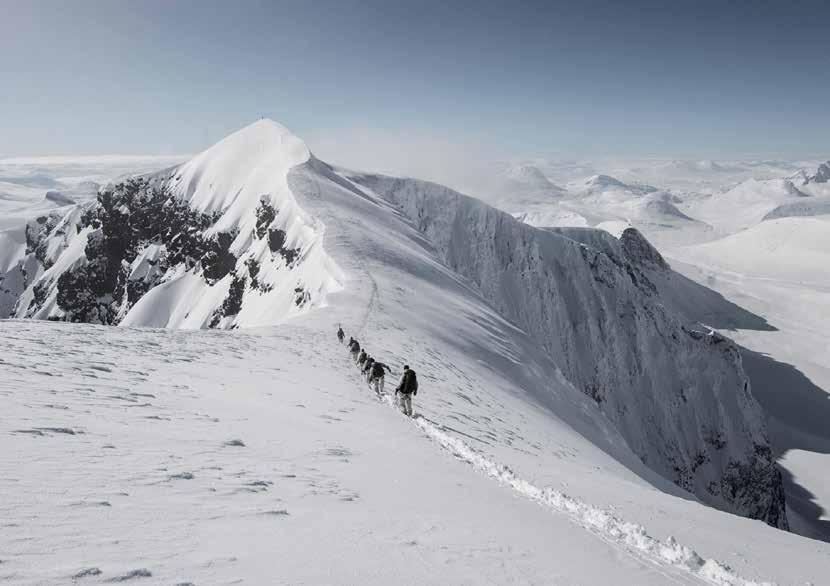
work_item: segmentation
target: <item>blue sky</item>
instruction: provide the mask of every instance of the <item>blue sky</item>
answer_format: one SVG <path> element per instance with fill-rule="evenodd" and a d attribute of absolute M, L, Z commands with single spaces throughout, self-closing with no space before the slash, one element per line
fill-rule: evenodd
<path fill-rule="evenodd" d="M 0 156 L 66 154 L 195 152 L 262 115 L 277 119 L 314 145 L 334 154 L 376 149 L 463 149 L 512 156 L 543 154 L 570 156 L 613 155 L 728 156 L 746 153 L 826 154 L 830 135 L 830 2 L 768 1 L 486 1 L 238 1 L 0 0 Z"/>

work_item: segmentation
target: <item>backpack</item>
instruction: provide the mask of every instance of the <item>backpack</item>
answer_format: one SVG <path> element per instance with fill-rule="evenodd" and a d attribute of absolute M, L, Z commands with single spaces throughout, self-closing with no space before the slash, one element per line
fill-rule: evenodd
<path fill-rule="evenodd" d="M 404 379 L 402 392 L 406 394 L 411 394 L 417 392 L 418 388 L 417 376 L 414 370 L 410 369 L 406 373 Z"/>
<path fill-rule="evenodd" d="M 384 377 L 384 371 L 383 364 L 375 361 L 372 367 L 371 375 L 376 378 Z"/>

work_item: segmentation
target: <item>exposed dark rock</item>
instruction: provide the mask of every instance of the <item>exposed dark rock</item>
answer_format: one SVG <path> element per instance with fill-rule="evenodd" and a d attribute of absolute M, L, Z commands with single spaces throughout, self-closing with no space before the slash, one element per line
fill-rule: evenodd
<path fill-rule="evenodd" d="M 260 283 L 258 280 L 258 276 L 260 269 L 260 262 L 253 258 L 250 258 L 245 261 L 245 265 L 248 269 L 248 273 L 251 279 L 251 285 L 253 289 L 260 289 Z"/>
<path fill-rule="evenodd" d="M 131 179 L 100 192 L 95 203 L 84 210 L 78 229 L 91 228 L 85 251 L 86 264 L 65 272 L 58 278 L 58 306 L 65 311 L 67 320 L 111 324 L 116 322 L 123 306 L 130 307 L 155 286 L 168 267 L 181 264 L 188 270 L 201 266 L 205 280 L 211 284 L 221 279 L 234 269 L 237 259 L 229 250 L 236 236 L 236 232 L 223 232 L 206 239 L 204 232 L 219 219 L 220 214 L 206 214 L 194 210 L 165 190 L 142 179 Z M 140 252 L 151 244 L 162 246 L 162 254 L 151 277 L 131 279 L 129 268 Z M 31 239 L 36 255 L 38 240 L 33 230 Z M 45 228 L 51 223 L 48 218 L 38 223 Z"/>
<path fill-rule="evenodd" d="M 286 231 L 276 228 L 268 230 L 269 240 L 269 247 L 272 252 L 278 252 L 282 250 L 286 240 Z"/>
<path fill-rule="evenodd" d="M 234 271 L 228 293 L 221 306 L 215 311 L 208 327 L 214 328 L 218 325 L 222 318 L 238 314 L 242 307 L 242 301 L 246 286 L 247 280 L 244 275 L 240 275 Z"/>
<path fill-rule="evenodd" d="M 277 210 L 267 201 L 267 195 L 263 195 L 260 204 L 256 210 L 256 225 L 255 232 L 258 238 L 264 238 L 270 226 L 276 217 Z"/>
<path fill-rule="evenodd" d="M 662 269 L 668 269 L 669 265 L 665 261 L 662 256 L 636 228 L 627 228 L 621 235 L 620 240 L 623 252 L 627 259 L 635 264 L 648 265 Z"/>
<path fill-rule="evenodd" d="M 279 253 L 285 260 L 287 265 L 291 267 L 299 255 L 300 251 L 299 249 L 289 248 L 285 246 L 286 240 L 286 231 L 279 229 L 269 229 L 269 247 L 272 253 Z"/>
<path fill-rule="evenodd" d="M 228 250 L 236 237 L 236 233 L 231 233 L 223 232 L 216 235 L 216 237 L 206 241 L 207 250 L 201 259 L 205 279 L 212 284 L 222 279 L 235 268 L 237 260 L 236 256 Z"/>

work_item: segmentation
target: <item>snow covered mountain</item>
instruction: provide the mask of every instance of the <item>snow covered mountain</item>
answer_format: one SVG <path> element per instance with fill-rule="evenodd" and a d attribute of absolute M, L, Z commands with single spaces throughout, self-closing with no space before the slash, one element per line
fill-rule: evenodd
<path fill-rule="evenodd" d="M 498 173 L 489 192 L 488 202 L 495 206 L 510 212 L 517 211 L 522 211 L 536 206 L 549 204 L 557 201 L 567 194 L 566 190 L 548 179 L 537 166 L 527 163 L 518 163 L 509 165 Z"/>
<path fill-rule="evenodd" d="M 623 191 L 633 194 L 642 195 L 655 192 L 658 188 L 643 184 L 627 184 L 611 176 L 602 174 L 598 174 L 590 177 L 581 182 L 576 183 L 572 185 L 573 190 L 578 193 L 587 194 L 594 194 L 609 191 Z"/>
<path fill-rule="evenodd" d="M 790 176 L 789 180 L 799 186 L 804 186 L 816 183 L 820 184 L 830 182 L 830 161 L 819 163 L 814 169 L 799 169 L 797 172 Z"/>
<path fill-rule="evenodd" d="M 695 324 L 693 319 L 669 307 L 653 276 L 671 270 L 637 230 L 627 230 L 618 244 L 609 242 L 602 232 L 558 233 L 533 228 L 496 209 L 443 187 L 419 181 L 339 172 L 313 157 L 302 142 L 278 124 L 264 120 L 235 133 L 183 165 L 165 173 L 120 184 L 102 191 L 96 202 L 30 226 L 25 250 L 14 266 L 26 286 L 13 308 L 14 316 L 120 325 L 183 328 L 224 328 L 272 325 L 327 304 L 329 295 L 345 287 L 346 274 L 327 251 L 326 234 L 335 220 L 322 220 L 298 200 L 311 200 L 320 206 L 347 197 L 349 206 L 371 206 L 397 228 L 387 240 L 378 238 L 369 245 L 388 254 L 390 239 L 399 239 L 414 225 L 424 242 L 417 250 L 408 249 L 395 263 L 429 263 L 465 280 L 503 318 L 520 327 L 540 350 L 540 363 L 530 367 L 542 380 L 562 377 L 572 389 L 591 398 L 640 460 L 657 473 L 710 504 L 784 528 L 787 524 L 781 479 L 771 455 L 761 413 L 742 370 L 739 353 L 728 340 Z M 418 275 L 400 280 L 403 286 Z"/>
<path fill-rule="evenodd" d="M 801 202 L 810 197 L 809 193 L 804 192 L 788 179 L 779 179 L 761 180 L 749 179 L 721 193 L 717 193 L 706 199 L 691 201 L 687 207 L 690 214 L 714 226 L 723 234 L 729 234 L 755 225 L 780 206 L 796 202 Z"/>
<path fill-rule="evenodd" d="M 229 327 L 271 324 L 324 303 L 326 292 L 338 289 L 337 268 L 322 251 L 322 226 L 300 210 L 286 184 L 288 169 L 307 160 L 310 154 L 303 143 L 272 121 L 262 121 L 232 135 L 173 171 L 123 182 L 101 191 L 96 202 L 74 208 L 66 215 L 40 218 L 26 227 L 27 244 L 16 264 L 6 261 L 6 278 L 25 285 L 12 312 L 13 316 L 98 323 L 162 327 Z"/>
<path fill-rule="evenodd" d="M 489 493 L 479 479 L 455 474 L 452 459 L 439 465 L 447 505 L 439 509 L 456 525 L 439 529 L 440 540 L 495 543 L 502 538 L 447 511 L 476 505 L 485 493 L 505 509 L 493 518 L 532 559 L 532 583 L 555 571 L 520 529 L 525 523 L 554 543 L 581 526 L 599 536 L 597 571 L 588 573 L 586 555 L 562 573 L 563 580 L 598 583 L 618 547 L 671 573 L 672 579 L 743 585 L 738 573 L 760 579 L 815 581 L 830 553 L 814 542 L 721 511 L 788 527 L 785 485 L 739 347 L 710 327 L 774 329 L 763 320 L 675 272 L 638 229 L 621 229 L 619 237 L 591 228 L 538 228 L 438 184 L 339 169 L 315 158 L 297 136 L 265 119 L 235 133 L 183 165 L 107 186 L 95 200 L 37 215 L 25 228 L 0 232 L 0 260 L 7 311 L 19 317 L 118 325 L 122 328 L 3 322 L 9 340 L 43 335 L 69 347 L 82 338 L 114 371 L 96 371 L 110 386 L 134 355 L 154 382 L 137 375 L 119 401 L 146 400 L 153 424 L 174 450 L 192 450 L 196 482 L 179 482 L 179 469 L 162 478 L 150 464 L 135 473 L 150 487 L 174 486 L 194 507 L 213 483 L 204 512 L 239 510 L 241 520 L 217 522 L 234 534 L 266 535 L 285 544 L 287 536 L 259 526 L 261 518 L 293 517 L 295 509 L 276 504 L 259 514 L 253 500 L 239 506 L 228 454 L 210 451 L 230 438 L 251 434 L 245 468 L 259 473 L 245 480 L 266 493 L 309 448 L 308 491 L 285 489 L 304 521 L 335 531 L 325 516 L 345 514 L 321 500 L 324 492 L 360 508 L 361 526 L 349 530 L 361 557 L 335 556 L 325 566 L 350 567 L 403 534 L 377 535 L 388 500 L 378 495 L 403 483 L 410 511 L 398 522 L 411 528 L 423 513 L 437 525 L 432 499 L 419 502 L 412 491 L 433 493 L 429 459 L 411 445 L 399 446 L 398 421 L 366 396 L 331 333 L 338 322 L 372 353 L 396 367 L 414 363 L 425 390 L 417 400 L 420 416 L 405 440 L 427 437 L 482 474 L 571 520 L 532 521 L 534 513 Z M 34 416 L 47 424 L 4 428 L 21 451 L 26 441 L 50 441 L 72 428 L 84 441 L 102 439 L 95 409 L 105 409 L 114 429 L 134 428 L 132 410 L 99 405 L 70 361 L 51 368 L 45 357 L 36 372 L 54 369 L 67 410 L 55 411 L 50 389 L 22 364 L 23 356 L 9 342 L 16 375 L 1 391 L 10 398 L 16 422 Z M 619 202 L 696 227 L 689 204 L 668 192 L 653 190 Z M 183 431 L 165 427 L 164 421 L 199 420 L 200 402 L 234 414 L 221 436 L 193 423 L 206 438 L 197 451 Z M 799 243 L 789 240 L 788 220 L 776 220 L 736 241 L 742 250 L 775 240 L 782 266 L 788 245 L 804 248 L 821 232 L 821 223 Z M 451 583 L 493 571 L 500 581 L 520 580 L 522 573 L 452 550 L 467 561 L 451 570 Z M 44 511 L 22 494 L 3 515 L 25 525 L 25 515 Z M 638 565 L 619 578 L 624 583 L 665 583 Z M 449 563 L 435 541 L 425 554 L 423 535 L 409 545 L 436 563 Z M 704 262 L 730 261 L 721 244 L 694 250 Z M 112 540 L 135 520 L 127 513 L 104 522 Z M 21 483 L 45 481 L 47 467 L 19 479 L 11 466 L 0 475 Z M 288 452 L 278 474 L 264 465 L 276 444 Z M 177 513 L 169 525 L 172 548 L 189 519 Z M 209 582 L 211 573 L 187 558 L 174 563 Z M 158 359 L 187 346 L 191 367 Z M 106 501 L 115 505 L 129 486 L 113 481 Z M 200 379 L 184 391 L 161 380 L 188 384 L 178 367 Z M 299 561 L 285 573 L 297 582 L 308 578 Z M 131 431 L 123 444 L 138 448 L 147 438 Z M 130 348 L 127 357 L 109 353 L 119 338 Z M 230 579 L 234 565 L 217 557 L 213 563 Z M 393 478 L 370 482 L 375 468 L 393 471 Z M 659 539 L 649 537 L 620 517 L 646 525 Z M 400 448 L 412 465 L 408 474 L 394 456 Z M 778 554 L 798 561 L 792 569 L 773 562 Z M 179 578 L 163 563 L 152 577 Z M 21 390 L 29 385 L 41 392 L 34 404 Z M 60 513 L 62 532 L 71 529 L 73 515 Z M 156 488 L 145 488 L 136 498 L 158 499 Z M 388 578 L 397 566 L 391 561 L 376 575 Z M 14 545 L 14 565 L 26 555 L 25 547 Z M 670 535 L 695 546 L 701 555 L 680 546 Z M 737 572 L 701 558 L 725 559 Z M 372 465 L 347 472 L 345 461 Z M 236 391 L 243 392 L 253 409 L 237 402 Z M 803 265 L 823 261 L 819 249 Z M 436 576 L 416 569 L 415 575 L 435 582 Z M 177 330 L 241 329 L 235 333 Z M 234 373 L 225 390 L 221 372 Z M 282 427 L 299 434 L 289 440 Z"/>
<path fill-rule="evenodd" d="M 618 246 L 612 247 L 602 231 L 569 232 L 567 237 L 530 227 L 473 199 L 429 183 L 366 175 L 349 178 L 397 204 L 437 249 L 444 264 L 473 282 L 498 312 L 533 336 L 571 384 L 594 400 L 638 456 L 654 470 L 708 502 L 786 527 L 785 508 L 779 477 L 770 458 L 761 413 L 749 391 L 737 350 L 723 337 L 687 325 L 687 317 L 667 312 L 650 274 L 668 270 L 661 257 L 635 229 L 626 231 Z M 744 456 L 730 456 L 722 451 L 727 445 L 739 448 Z M 735 423 L 727 423 L 729 411 L 736 413 Z M 706 406 L 719 405 L 715 419 L 710 419 L 714 413 Z M 666 389 L 676 389 L 676 396 L 666 395 Z"/>

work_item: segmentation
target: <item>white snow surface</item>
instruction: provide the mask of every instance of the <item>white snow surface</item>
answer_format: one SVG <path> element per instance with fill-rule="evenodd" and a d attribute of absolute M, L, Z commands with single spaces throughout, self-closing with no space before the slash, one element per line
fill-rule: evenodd
<path fill-rule="evenodd" d="M 438 359 L 408 349 L 407 356 L 419 358 L 423 389 L 415 399 L 420 417 L 413 424 L 370 391 L 330 329 L 329 309 L 314 318 L 260 331 L 232 332 L 151 330 L 27 321 L 1 321 L 5 376 L 0 385 L 6 415 L 0 425 L 6 444 L 0 464 L 2 580 L 10 584 L 67 583 L 86 572 L 80 583 L 99 583 L 146 576 L 148 583 L 437 583 L 710 584 L 800 583 L 820 579 L 828 554 L 809 541 L 660 492 L 639 480 L 539 406 L 476 384 L 462 400 L 451 383 L 433 378 L 439 365 L 462 371 L 470 364 L 455 362 L 455 355 Z M 396 375 L 405 336 L 384 336 Z M 771 559 L 771 551 L 789 560 L 785 567 Z M 65 350 L 58 354 L 47 352 L 43 341 Z"/>
<path fill-rule="evenodd" d="M 227 281 L 209 288 L 197 274 L 177 271 L 135 305 L 119 327 L 3 320 L 0 433 L 8 444 L 0 457 L 0 579 L 15 584 L 101 582 L 126 579 L 149 583 L 574 584 L 687 584 L 822 584 L 830 563 L 830 546 L 707 506 L 645 466 L 631 448 L 649 432 L 608 415 L 567 379 L 581 369 L 554 363 L 533 334 L 530 303 L 509 309 L 530 318 L 522 328 L 505 318 L 503 302 L 517 292 L 509 278 L 482 279 L 500 266 L 487 257 L 447 257 L 447 249 L 462 255 L 465 230 L 519 240 L 524 233 L 519 222 L 489 233 L 498 217 L 474 204 L 454 209 L 455 199 L 402 179 L 412 198 L 380 189 L 384 182 L 339 171 L 315 159 L 295 136 L 272 121 L 261 121 L 229 137 L 169 174 L 176 193 L 203 211 L 225 211 L 215 230 L 239 229 L 233 246 L 240 258 L 269 258 L 265 242 L 252 238 L 253 210 L 264 194 L 279 211 L 275 222 L 302 251 L 302 260 L 291 272 L 279 262 L 264 268 L 279 285 L 270 299 L 247 290 L 236 326 L 280 325 L 229 332 L 137 328 L 132 326 L 199 328 L 227 290 Z M 371 353 L 392 367 L 387 392 L 406 362 L 418 370 L 417 420 L 409 421 L 369 391 L 333 335 L 338 322 Z M 574 258 L 620 245 L 593 231 L 545 235 L 540 251 L 572 270 L 575 293 L 564 298 L 589 316 L 596 308 Z M 752 321 L 734 307 L 674 275 L 660 273 L 654 280 L 668 311 L 681 316 L 705 306 L 710 318 Z M 759 413 L 708 400 L 699 415 L 704 423 L 718 409 L 734 443 L 760 433 Z M 80 258 L 85 235 L 73 229 L 51 244 L 55 275 Z M 812 452 L 790 452 L 795 478 L 821 483 L 825 475 L 797 471 L 815 462 Z M 0 260 L 12 265 L 20 255 L 21 233 L 0 234 Z M 315 292 L 314 303 L 301 311 L 287 300 L 299 281 Z M 685 369 L 705 375 L 713 363 L 692 353 L 679 358 Z M 129 270 L 145 275 L 159 249 L 147 248 Z M 435 209 L 458 215 L 453 231 L 429 226 L 443 217 Z M 772 424 L 776 434 L 799 432 L 781 412 Z M 603 353 L 565 350 L 560 355 L 587 362 Z M 612 219 L 598 202 L 590 225 Z M 800 506 L 795 521 L 806 535 L 811 526 Z M 724 379 L 739 381 L 739 371 L 724 367 Z M 678 436 L 693 440 L 692 426 Z M 667 373 L 657 366 L 655 381 Z"/>

